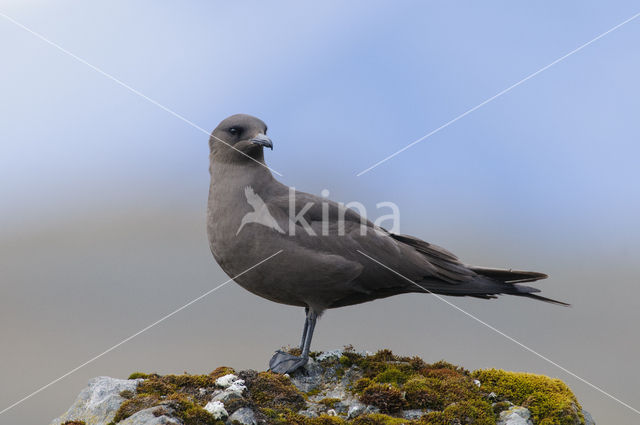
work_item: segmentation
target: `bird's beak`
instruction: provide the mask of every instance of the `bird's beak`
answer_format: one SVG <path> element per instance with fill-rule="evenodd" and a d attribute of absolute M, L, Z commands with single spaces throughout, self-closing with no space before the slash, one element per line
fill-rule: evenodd
<path fill-rule="evenodd" d="M 270 138 L 265 135 L 266 134 L 260 133 L 250 141 L 253 143 L 264 147 L 267 147 L 273 150 L 273 144 Z"/>

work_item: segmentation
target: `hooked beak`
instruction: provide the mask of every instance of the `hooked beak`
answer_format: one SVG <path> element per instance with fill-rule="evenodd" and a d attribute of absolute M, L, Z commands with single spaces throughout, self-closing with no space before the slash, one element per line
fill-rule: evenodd
<path fill-rule="evenodd" d="M 253 143 L 261 146 L 271 148 L 269 149 L 273 150 L 273 144 L 270 138 L 268 137 L 264 134 L 260 133 L 254 138 L 250 140 Z"/>

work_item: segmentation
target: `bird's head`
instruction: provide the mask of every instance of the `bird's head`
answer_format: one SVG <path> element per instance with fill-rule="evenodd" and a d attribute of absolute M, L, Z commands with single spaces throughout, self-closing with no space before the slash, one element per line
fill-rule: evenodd
<path fill-rule="evenodd" d="M 266 124 L 261 120 L 255 117 L 244 114 L 237 114 L 224 119 L 212 132 L 209 143 L 211 152 L 213 156 L 216 160 L 238 161 L 247 160 L 262 160 L 264 146 L 273 149 L 272 141 L 266 136 L 267 128 Z"/>

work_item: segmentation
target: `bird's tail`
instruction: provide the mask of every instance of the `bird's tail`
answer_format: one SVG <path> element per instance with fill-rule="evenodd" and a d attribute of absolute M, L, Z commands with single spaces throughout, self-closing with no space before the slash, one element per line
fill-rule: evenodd
<path fill-rule="evenodd" d="M 570 306 L 570 304 L 536 294 L 540 289 L 522 285 L 519 283 L 530 282 L 545 279 L 549 276 L 545 274 L 537 272 L 479 267 L 469 267 L 479 275 L 501 282 L 506 285 L 505 289 L 502 293 L 530 298 L 558 305 L 566 306 Z"/>

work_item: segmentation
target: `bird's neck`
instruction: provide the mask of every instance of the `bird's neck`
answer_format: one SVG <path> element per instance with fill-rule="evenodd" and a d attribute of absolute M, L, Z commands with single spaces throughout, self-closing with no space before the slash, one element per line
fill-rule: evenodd
<path fill-rule="evenodd" d="M 269 169 L 262 163 L 251 162 L 237 163 L 220 163 L 212 161 L 210 169 L 211 181 L 210 192 L 217 191 L 232 192 L 243 196 L 244 188 L 249 186 L 257 193 L 261 192 L 262 188 L 269 186 L 275 181 L 275 179 Z"/>

